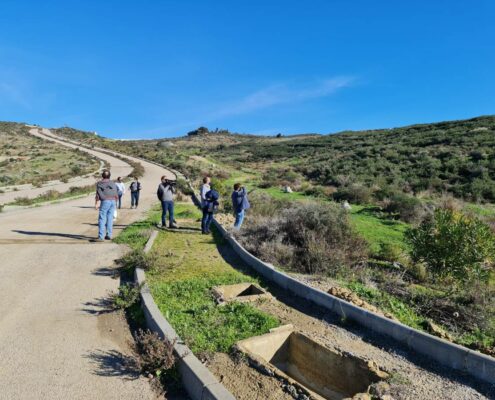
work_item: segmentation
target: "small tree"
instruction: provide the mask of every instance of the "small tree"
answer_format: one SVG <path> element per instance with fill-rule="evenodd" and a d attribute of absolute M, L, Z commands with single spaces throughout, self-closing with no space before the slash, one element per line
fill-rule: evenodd
<path fill-rule="evenodd" d="M 464 282 L 473 279 L 487 280 L 494 265 L 495 245 L 495 239 L 489 227 L 480 220 L 449 209 L 437 209 L 432 218 L 425 219 L 418 227 L 409 229 L 406 233 L 406 239 L 411 245 L 411 258 L 416 262 L 424 262 L 431 273 L 441 278 L 452 277 Z"/>

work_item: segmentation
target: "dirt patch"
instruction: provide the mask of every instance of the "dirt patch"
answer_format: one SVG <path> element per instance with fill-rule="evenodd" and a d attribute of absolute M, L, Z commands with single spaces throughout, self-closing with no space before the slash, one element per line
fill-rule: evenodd
<path fill-rule="evenodd" d="M 276 378 L 265 375 L 259 372 L 255 369 L 249 366 L 247 360 L 240 358 L 235 361 L 228 355 L 223 353 L 217 353 L 212 356 L 207 365 L 209 369 L 219 380 L 234 396 L 237 400 L 293 400 L 293 398 L 286 390 L 286 385 Z"/>

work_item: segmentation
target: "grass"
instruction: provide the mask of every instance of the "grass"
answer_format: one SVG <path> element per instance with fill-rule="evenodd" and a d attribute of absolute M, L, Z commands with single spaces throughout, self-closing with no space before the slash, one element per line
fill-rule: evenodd
<path fill-rule="evenodd" d="M 406 250 L 407 246 L 404 240 L 404 234 L 409 225 L 404 222 L 379 217 L 369 209 L 369 207 L 357 205 L 353 205 L 350 216 L 351 221 L 357 232 L 364 237 L 369 244 L 372 254 L 376 254 L 380 249 L 382 244 L 389 244 L 394 245 Z"/>
<path fill-rule="evenodd" d="M 0 123 L 0 186 L 9 186 L 30 183 L 37 185 L 50 180 L 66 179 L 76 176 L 81 176 L 93 173 L 99 168 L 99 160 L 83 152 L 68 148 L 59 144 L 30 135 L 27 128 L 19 124 L 9 123 Z"/>
<path fill-rule="evenodd" d="M 276 327 L 279 323 L 276 318 L 260 311 L 249 304 L 235 302 L 222 306 L 217 306 L 210 292 L 212 286 L 248 282 L 256 282 L 256 280 L 234 269 L 222 255 L 229 251 L 228 245 L 218 236 L 206 236 L 199 233 L 162 231 L 154 244 L 153 251 L 159 260 L 154 268 L 147 273 L 147 280 L 154 298 L 159 308 L 179 334 L 188 344 L 194 353 L 203 352 L 227 352 L 239 340 L 268 332 L 270 328 Z M 177 220 L 180 225 L 192 227 L 200 212 L 191 205 L 178 205 L 177 210 Z"/>
<path fill-rule="evenodd" d="M 62 193 L 55 190 L 50 190 L 34 198 L 22 197 L 17 197 L 14 201 L 6 204 L 12 206 L 28 206 L 42 203 L 46 202 L 66 199 L 78 196 L 86 195 L 95 192 L 95 185 L 88 185 L 83 187 L 72 187 L 67 191 Z"/>
<path fill-rule="evenodd" d="M 344 285 L 346 286 L 362 299 L 374 305 L 383 311 L 392 314 L 401 322 L 411 327 L 421 330 L 423 330 L 422 324 L 424 323 L 425 319 L 418 314 L 408 305 L 400 300 L 396 297 L 377 289 L 368 287 L 361 283 L 357 282 L 351 282 Z"/>

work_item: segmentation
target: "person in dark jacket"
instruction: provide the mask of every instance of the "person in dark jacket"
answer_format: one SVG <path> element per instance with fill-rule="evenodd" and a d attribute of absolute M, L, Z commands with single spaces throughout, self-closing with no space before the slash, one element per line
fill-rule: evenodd
<path fill-rule="evenodd" d="M 103 170 L 102 175 L 102 180 L 96 184 L 95 209 L 99 210 L 98 225 L 98 241 L 111 240 L 113 228 L 113 218 L 117 199 L 118 201 L 118 192 L 117 185 L 109 179 L 111 175 L 109 170 Z"/>
<path fill-rule="evenodd" d="M 249 209 L 250 207 L 246 190 L 239 182 L 234 185 L 234 190 L 231 196 L 234 213 L 235 218 L 234 229 L 238 230 L 241 228 L 245 215 L 245 210 Z"/>
<path fill-rule="evenodd" d="M 131 210 L 132 208 L 136 208 L 138 207 L 140 191 L 141 191 L 141 184 L 138 179 L 138 177 L 134 177 L 134 181 L 130 184 L 131 198 Z"/>
<path fill-rule="evenodd" d="M 204 195 L 204 202 L 202 202 L 202 211 L 203 213 L 201 229 L 202 229 L 202 234 L 210 234 L 210 226 L 213 220 L 214 211 L 215 213 L 218 209 L 219 203 L 219 194 L 213 187 Z"/>
<path fill-rule="evenodd" d="M 169 228 L 178 228 L 175 222 L 174 217 L 174 196 L 176 192 L 176 181 L 173 181 L 166 178 L 166 176 L 161 176 L 161 182 L 158 187 L 157 196 L 161 203 L 162 207 L 162 227 L 165 228 L 166 226 L 166 217 L 167 211 L 169 218 Z"/>

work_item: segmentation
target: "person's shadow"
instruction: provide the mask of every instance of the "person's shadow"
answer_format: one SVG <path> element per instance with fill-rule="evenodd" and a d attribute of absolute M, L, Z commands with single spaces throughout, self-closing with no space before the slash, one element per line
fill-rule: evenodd
<path fill-rule="evenodd" d="M 22 230 L 12 230 L 12 232 L 18 233 L 23 235 L 34 236 L 38 236 L 59 237 L 71 239 L 88 241 L 89 240 L 94 240 L 94 237 L 84 235 L 74 234 L 65 233 L 47 232 L 26 231 Z"/>

